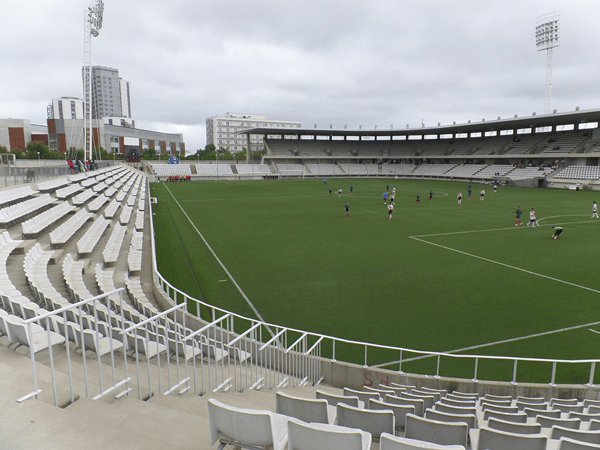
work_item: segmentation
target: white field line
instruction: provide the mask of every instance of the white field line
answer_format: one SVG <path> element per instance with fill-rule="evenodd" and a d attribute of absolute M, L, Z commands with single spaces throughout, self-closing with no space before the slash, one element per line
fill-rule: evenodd
<path fill-rule="evenodd" d="M 448 351 L 440 353 L 451 354 L 459 353 L 476 349 L 486 347 L 513 342 L 549 335 L 596 325 L 600 324 L 600 321 L 579 325 L 553 330 L 542 332 L 520 337 L 510 338 L 493 342 L 481 344 Z M 402 362 L 416 361 L 417 360 L 433 357 L 432 355 L 423 355 L 411 358 L 403 359 Z M 399 360 L 389 362 L 372 366 L 373 367 L 383 367 L 395 364 L 399 364 Z M 592 329 L 588 330 L 600 334 L 600 332 Z"/>
<path fill-rule="evenodd" d="M 266 323 L 264 319 L 236 281 L 220 259 L 209 244 L 202 234 L 197 228 L 191 219 L 178 201 L 167 186 L 167 189 L 173 199 L 179 207 L 197 233 L 211 253 L 216 260 L 222 268 L 228 277 L 233 283 L 247 303 L 251 308 L 261 322 Z M 274 336 L 274 333 L 267 327 L 270 333 Z"/>
<path fill-rule="evenodd" d="M 519 227 L 514 227 L 481 230 L 477 230 L 453 232 L 411 236 L 408 238 L 468 256 L 515 270 L 521 271 L 536 276 L 600 294 L 598 290 L 534 272 L 524 269 L 458 250 L 453 248 L 430 242 L 420 238 L 425 237 L 464 234 L 496 231 L 511 230 Z M 600 321 L 591 323 L 533 334 L 531 335 L 507 339 L 448 351 L 443 353 L 450 354 L 511 342 L 567 331 L 579 328 L 600 324 Z M 588 221 L 570 222 L 561 224 L 557 223 L 556 225 L 578 224 L 591 222 L 596 223 L 593 219 Z M 382 367 L 394 364 L 398 364 L 400 360 L 381 364 L 372 367 Z M 402 361 L 411 361 L 431 357 L 424 355 Z M 553 216 L 540 219 L 538 221 L 561 217 L 568 217 L 574 215 L 564 215 L 562 216 Z M 600 334 L 600 332 L 591 329 L 588 331 L 593 331 Z"/>
<path fill-rule="evenodd" d="M 599 290 L 594 289 L 567 281 L 559 279 L 507 264 L 487 258 L 466 252 L 446 246 L 428 241 L 420 238 L 423 237 L 447 235 L 471 233 L 490 231 L 498 231 L 519 228 L 517 227 L 509 227 L 511 228 L 506 228 L 483 230 L 475 230 L 469 231 L 434 234 L 415 236 L 409 236 L 409 238 L 415 240 L 464 255 L 515 270 L 564 284 L 600 294 Z M 594 221 L 585 221 L 576 223 L 583 223 L 592 222 Z"/>

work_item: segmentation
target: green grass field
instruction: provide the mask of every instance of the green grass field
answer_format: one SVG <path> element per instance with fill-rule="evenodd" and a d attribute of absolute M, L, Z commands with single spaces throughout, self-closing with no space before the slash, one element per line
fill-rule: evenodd
<path fill-rule="evenodd" d="M 450 181 L 329 178 L 325 187 L 322 180 L 216 181 L 181 183 L 153 183 L 150 189 L 159 202 L 153 206 L 159 270 L 166 279 L 193 297 L 252 318 L 255 314 L 201 239 L 200 232 L 266 322 L 354 340 L 432 351 L 461 351 L 465 353 L 570 359 L 600 358 L 600 278 L 597 272 L 600 220 L 591 218 L 591 206 L 598 193 L 557 189 L 501 187 L 496 194 L 488 185 L 484 202 L 479 200 L 480 183 L 473 183 L 473 199 L 467 199 L 467 183 Z M 557 371 L 557 382 L 588 382 L 589 365 L 564 364 Z M 480 363 L 480 378 L 512 379 L 512 363 Z M 549 380 L 549 368 L 519 366 L 519 381 Z M 521 206 L 525 225 L 530 207 L 535 207 L 541 227 L 514 227 L 516 206 Z M 381 195 L 388 183 L 397 187 L 395 217 L 390 221 Z M 444 375 L 472 377 L 472 365 L 444 360 Z M 434 357 L 403 364 L 403 370 L 436 373 Z M 362 349 L 341 346 L 336 350 L 339 359 L 363 363 Z M 369 352 L 369 364 L 381 364 L 399 359 L 395 352 Z M 551 225 L 564 226 L 562 237 L 553 241 Z M 457 206 L 456 193 L 463 192 L 462 206 Z M 347 200 L 352 210 L 347 218 L 343 209 Z M 421 206 L 415 206 L 416 193 L 421 193 Z M 430 189 L 434 192 L 434 202 L 428 202 Z M 344 189 L 341 199 L 334 193 L 340 188 Z M 355 195 L 347 194 L 352 183 Z"/>

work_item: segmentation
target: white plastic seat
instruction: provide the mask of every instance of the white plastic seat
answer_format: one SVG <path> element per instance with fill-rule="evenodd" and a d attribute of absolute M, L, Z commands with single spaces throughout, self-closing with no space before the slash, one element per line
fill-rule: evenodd
<path fill-rule="evenodd" d="M 305 423 L 291 418 L 288 422 L 288 450 L 370 450 L 372 437 L 370 433 L 361 430 L 328 424 L 318 423 Z"/>
<path fill-rule="evenodd" d="M 528 416 L 525 412 L 515 413 L 508 413 L 500 412 L 493 410 L 486 410 L 483 415 L 483 420 L 485 421 L 489 420 L 489 418 L 493 417 L 508 421 L 519 423 L 526 423 Z"/>
<path fill-rule="evenodd" d="M 442 422 L 461 422 L 467 424 L 469 430 L 476 427 L 477 423 L 477 419 L 475 414 L 456 414 L 448 413 L 440 411 L 433 409 L 428 409 L 425 413 L 425 418 Z"/>
<path fill-rule="evenodd" d="M 83 331 L 85 349 L 96 353 L 98 357 L 100 357 L 112 351 L 120 350 L 123 346 L 123 343 L 117 340 L 104 336 L 99 332 L 96 336 L 96 332 L 88 329 Z"/>
<path fill-rule="evenodd" d="M 544 416 L 545 415 L 540 415 L 535 418 L 536 422 L 540 424 L 544 428 L 550 429 L 556 425 L 566 428 L 575 429 L 580 429 L 581 424 L 581 420 L 577 418 L 568 419 L 564 419 Z"/>
<path fill-rule="evenodd" d="M 463 450 L 466 448 L 461 445 L 441 445 L 425 441 L 403 437 L 393 436 L 387 433 L 382 433 L 380 441 L 380 450 L 417 450 L 430 449 Z"/>
<path fill-rule="evenodd" d="M 559 440 L 557 450 L 585 450 L 600 449 L 600 445 L 597 445 L 583 442 L 573 439 L 564 437 Z"/>
<path fill-rule="evenodd" d="M 409 414 L 406 416 L 405 437 L 408 438 L 422 440 L 442 445 L 461 445 L 467 449 L 468 433 L 468 427 L 467 423 L 451 423 L 432 420 Z"/>
<path fill-rule="evenodd" d="M 478 430 L 471 430 L 472 441 L 474 445 L 473 449 L 490 450 L 504 450 L 508 449 L 529 450 L 546 450 L 548 439 L 547 435 L 539 434 L 520 434 L 501 431 L 483 427 Z"/>
<path fill-rule="evenodd" d="M 375 392 L 369 392 L 356 390 L 345 387 L 343 389 L 343 396 L 358 397 L 366 406 L 370 399 L 380 400 L 381 398 L 379 393 Z"/>
<path fill-rule="evenodd" d="M 415 409 L 413 405 L 402 405 L 387 403 L 382 401 L 370 399 L 368 405 L 368 409 L 375 410 L 390 410 L 394 413 L 396 430 L 404 430 L 405 422 L 407 414 L 414 414 Z"/>
<path fill-rule="evenodd" d="M 325 399 L 330 406 L 337 406 L 338 403 L 343 403 L 351 406 L 358 407 L 364 407 L 364 403 L 357 398 L 359 397 L 355 397 L 332 394 L 321 390 L 316 390 L 316 399 Z"/>
<path fill-rule="evenodd" d="M 374 439 L 379 439 L 381 434 L 385 432 L 392 434 L 395 432 L 395 419 L 394 412 L 390 410 L 368 410 L 350 406 L 339 402 L 336 407 L 337 409 L 337 425 L 344 426 L 350 428 L 357 428 L 370 433 Z"/>
<path fill-rule="evenodd" d="M 563 427 L 556 425 L 552 427 L 551 438 L 557 440 L 564 437 L 591 444 L 600 445 L 600 430 L 589 431 L 581 430 L 576 430 Z"/>
<path fill-rule="evenodd" d="M 390 395 L 386 395 L 385 402 L 394 404 L 403 405 L 410 405 L 414 406 L 415 410 L 414 414 L 418 416 L 423 417 L 425 409 L 424 407 L 424 403 L 423 399 L 412 399 Z"/>
<path fill-rule="evenodd" d="M 268 411 L 238 408 L 224 404 L 214 399 L 208 399 L 208 415 L 211 445 L 213 445 L 219 441 L 223 444 L 242 445 L 269 448 L 276 450 L 284 450 L 288 440 L 288 418 L 279 414 Z"/>
<path fill-rule="evenodd" d="M 283 392 L 276 392 L 276 412 L 280 414 L 298 419 L 308 423 L 326 423 L 333 424 L 336 418 L 336 408 L 328 405 L 326 399 L 309 399 L 293 396 Z"/>
<path fill-rule="evenodd" d="M 542 425 L 538 423 L 519 423 L 507 421 L 493 417 L 488 420 L 487 425 L 490 428 L 497 430 L 521 434 L 540 434 L 542 431 Z"/>
<path fill-rule="evenodd" d="M 57 333 L 50 331 L 48 332 L 40 327 L 33 327 L 34 324 L 31 324 L 31 336 L 28 332 L 28 327 L 19 320 L 12 320 L 7 317 L 5 319 L 7 327 L 15 340 L 21 345 L 27 346 L 34 353 L 64 342 L 65 338 Z"/>

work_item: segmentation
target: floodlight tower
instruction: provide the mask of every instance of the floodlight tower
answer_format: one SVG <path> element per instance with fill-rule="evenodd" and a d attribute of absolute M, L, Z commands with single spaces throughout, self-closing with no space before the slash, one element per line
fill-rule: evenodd
<path fill-rule="evenodd" d="M 545 101 L 544 110 L 544 114 L 549 114 L 552 91 L 552 83 L 551 79 L 552 73 L 552 62 L 553 48 L 558 47 L 560 35 L 559 30 L 559 12 L 555 11 L 538 17 L 536 23 L 535 35 L 537 51 L 541 51 L 546 50 L 547 54 L 546 71 Z"/>
<path fill-rule="evenodd" d="M 95 0 L 92 6 L 88 7 L 85 12 L 84 45 L 84 95 L 85 101 L 84 122 L 85 144 L 84 158 L 92 160 L 93 158 L 92 152 L 93 148 L 93 126 L 92 103 L 91 56 L 91 45 L 92 37 L 97 37 L 102 26 L 104 5 L 102 0 Z"/>

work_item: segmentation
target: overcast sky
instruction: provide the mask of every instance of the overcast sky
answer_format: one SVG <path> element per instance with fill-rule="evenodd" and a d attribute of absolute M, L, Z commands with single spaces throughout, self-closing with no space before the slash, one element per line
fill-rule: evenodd
<path fill-rule="evenodd" d="M 598 30 L 599 0 L 505 0 L 497 2 L 476 0 L 261 0 L 194 1 L 174 0 L 105 0 L 104 25 L 92 43 L 92 64 L 117 68 L 121 77 L 132 82 L 133 114 L 139 128 L 183 133 L 188 154 L 206 146 L 205 118 L 232 112 L 263 114 L 272 119 L 300 120 L 306 128 L 319 127 L 381 129 L 415 127 L 466 122 L 544 112 L 546 52 L 536 52 L 534 33 L 537 17 L 553 11 L 560 11 L 561 46 L 554 48 L 551 108 L 560 112 L 600 108 L 600 34 Z M 84 9 L 92 3 L 86 0 L 4 0 L 0 9 L 0 118 L 19 118 L 46 124 L 46 106 L 52 98 L 67 96 L 83 97 L 81 75 L 84 47 Z"/>

